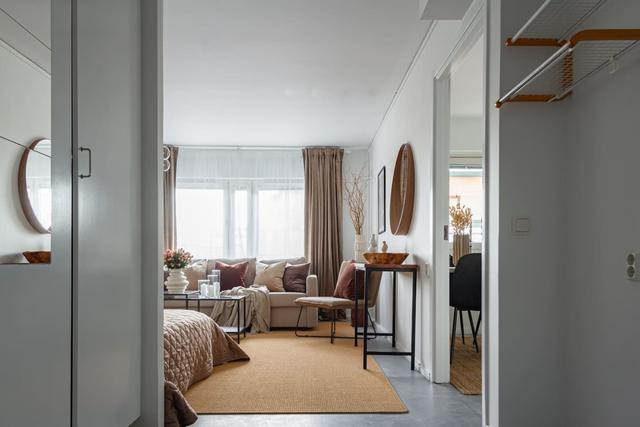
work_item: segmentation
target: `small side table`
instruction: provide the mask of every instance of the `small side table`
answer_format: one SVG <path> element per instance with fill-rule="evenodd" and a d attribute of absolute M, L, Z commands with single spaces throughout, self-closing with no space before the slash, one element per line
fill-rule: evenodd
<path fill-rule="evenodd" d="M 363 369 L 367 369 L 367 355 L 410 356 L 411 370 L 415 370 L 415 341 L 416 319 L 416 304 L 417 282 L 418 265 L 414 264 L 388 265 L 384 264 L 358 264 L 357 268 L 364 271 L 365 275 L 364 288 L 364 305 L 365 315 L 363 339 Z M 373 271 L 384 272 L 391 272 L 393 275 L 393 307 L 392 330 L 391 334 L 392 338 L 392 347 L 395 348 L 396 344 L 396 322 L 397 304 L 396 300 L 397 286 L 397 273 L 412 273 L 412 297 L 411 326 L 411 349 L 409 352 L 391 351 L 368 350 L 368 323 L 366 315 L 368 308 L 368 291 L 370 276 Z"/>
<path fill-rule="evenodd" d="M 187 291 L 180 293 L 174 293 L 164 292 L 164 301 L 185 301 L 185 309 L 189 310 L 189 302 L 188 300 L 191 296 L 199 294 L 199 291 L 193 290 L 195 291 Z"/>
<path fill-rule="evenodd" d="M 200 312 L 201 306 L 201 301 L 231 301 L 235 302 L 237 310 L 237 326 L 220 326 L 223 331 L 228 334 L 236 334 L 236 340 L 239 344 L 240 342 L 241 333 L 245 338 L 248 327 L 246 323 L 246 303 L 247 295 L 236 295 L 213 297 L 202 296 L 198 291 L 180 294 L 174 294 L 164 293 L 164 300 L 185 300 L 185 309 L 189 309 L 189 303 L 193 301 L 197 303 L 196 308 L 198 312 Z M 242 323 L 241 320 L 241 307 L 242 309 Z"/>

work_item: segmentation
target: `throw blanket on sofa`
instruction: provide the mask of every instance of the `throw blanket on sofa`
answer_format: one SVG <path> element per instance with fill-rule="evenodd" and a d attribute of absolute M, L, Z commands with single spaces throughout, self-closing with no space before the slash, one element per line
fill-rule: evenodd
<path fill-rule="evenodd" d="M 181 392 L 185 392 L 190 385 L 207 377 L 212 373 L 213 366 L 236 360 L 249 360 L 248 355 L 209 317 L 202 313 L 190 310 L 164 310 L 164 366 L 165 380 L 175 384 Z"/>
<path fill-rule="evenodd" d="M 268 332 L 270 328 L 270 307 L 269 292 L 266 286 L 251 285 L 253 286 L 246 288 L 239 286 L 230 290 L 222 291 L 220 295 L 248 295 L 244 303 L 246 303 L 246 312 L 245 325 L 251 325 L 253 332 Z M 236 326 L 238 317 L 237 311 L 239 308 L 242 314 L 243 306 L 243 301 L 239 304 L 230 300 L 229 302 L 215 304 L 211 313 L 211 318 L 221 325 L 228 326 Z"/>

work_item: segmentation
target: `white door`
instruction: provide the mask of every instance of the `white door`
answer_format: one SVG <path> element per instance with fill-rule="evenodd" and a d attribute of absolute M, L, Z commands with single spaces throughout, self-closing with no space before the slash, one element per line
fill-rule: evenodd
<path fill-rule="evenodd" d="M 74 296 L 75 356 L 74 420 L 76 426 L 124 426 L 132 424 L 140 414 L 141 342 L 141 113 L 140 5 L 138 1 L 124 0 L 77 0 L 77 15 L 76 112 L 77 120 L 77 134 L 74 142 L 76 155 L 75 234 Z"/>

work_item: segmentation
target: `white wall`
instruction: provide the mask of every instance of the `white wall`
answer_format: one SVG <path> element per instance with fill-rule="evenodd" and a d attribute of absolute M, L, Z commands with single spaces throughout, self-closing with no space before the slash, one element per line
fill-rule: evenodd
<path fill-rule="evenodd" d="M 636 338 L 639 315 L 640 285 L 625 279 L 625 252 L 640 249 L 640 229 L 636 223 L 640 206 L 636 194 L 639 125 L 637 120 L 640 64 L 640 53 L 635 51 L 621 61 L 621 69 L 613 75 L 603 72 L 575 90 L 570 99 L 554 104 L 506 104 L 500 111 L 500 133 L 497 148 L 500 163 L 499 178 L 499 308 L 500 424 L 524 426 L 624 426 L 634 424 L 637 414 L 636 386 L 640 380 L 640 347 Z M 638 28 L 640 24 L 640 3 L 630 0 L 607 2 L 584 26 L 592 28 Z M 537 50 L 506 48 L 495 44 L 492 48 L 501 50 L 501 93 L 507 90 L 540 60 Z M 539 3 L 535 1 L 502 2 L 502 40 L 511 35 Z M 511 231 L 511 217 L 525 215 L 531 217 L 531 232 L 525 236 L 515 236 Z"/>
<path fill-rule="evenodd" d="M 383 122 L 370 148 L 371 182 L 371 212 L 377 212 L 377 172 L 386 165 L 387 231 L 379 237 L 379 243 L 386 239 L 390 251 L 400 252 L 405 251 L 411 254 L 407 262 L 420 264 L 418 300 L 416 359 L 424 373 L 428 374 L 424 369 L 430 369 L 431 345 L 430 329 L 431 325 L 430 301 L 432 293 L 432 284 L 426 274 L 425 263 L 432 261 L 431 211 L 433 134 L 433 78 L 458 38 L 459 21 L 436 23 L 396 99 Z M 406 141 L 412 145 L 416 169 L 415 200 L 412 225 L 407 236 L 393 236 L 389 231 L 389 202 L 394 165 L 398 149 Z M 398 316 L 397 320 L 398 348 L 410 349 L 411 313 L 407 308 L 411 305 L 411 278 L 400 275 L 398 289 Z M 392 300 L 390 278 L 384 277 L 376 314 L 376 320 L 384 330 L 391 330 Z"/>
<path fill-rule="evenodd" d="M 34 47 L 32 37 L 0 11 L 0 57 L 0 83 L 1 87 L 0 106 L 0 136 L 11 139 L 24 145 L 28 145 L 36 139 L 44 137 L 51 138 L 51 81 L 50 76 L 45 69 L 50 67 L 50 60 L 42 53 L 43 47 Z M 0 262 L 24 262 L 21 252 L 31 250 L 50 250 L 51 236 L 38 233 L 27 222 L 20 205 L 17 183 L 18 165 L 24 149 L 0 138 L 0 223 L 2 227 L 0 242 Z M 11 16 L 26 28 L 35 33 L 43 32 L 48 35 L 48 8 L 41 14 L 42 10 L 38 9 L 38 15 L 34 17 L 30 10 L 24 10 L 18 1 L 1 0 L 0 5 L 4 10 L 16 12 Z"/>
<path fill-rule="evenodd" d="M 640 201 L 638 197 L 640 146 L 638 113 L 640 109 L 640 49 L 636 48 L 620 61 L 620 70 L 611 76 L 606 70 L 575 91 L 564 107 L 568 110 L 567 205 L 568 228 L 566 305 L 563 313 L 566 324 L 566 367 L 569 419 L 567 425 L 584 427 L 601 426 L 624 426 L 637 424 L 638 401 L 637 386 L 640 382 L 640 342 L 637 335 L 640 322 L 640 283 L 625 280 L 626 252 L 640 252 Z M 594 27 L 640 28 L 640 2 L 633 0 L 621 0 L 606 3 L 587 24 Z"/>
<path fill-rule="evenodd" d="M 483 117 L 463 116 L 454 116 L 451 118 L 450 139 L 450 151 L 453 156 L 481 156 L 484 148 L 484 121 Z"/>
<path fill-rule="evenodd" d="M 351 149 L 347 148 L 344 153 L 343 162 L 343 173 L 345 184 L 351 180 L 351 173 L 359 173 L 361 170 L 367 178 L 370 172 L 369 168 L 368 149 Z M 343 214 L 342 218 L 343 236 L 342 250 L 344 259 L 354 259 L 354 251 L 355 231 L 349 213 L 346 201 L 343 201 Z M 370 237 L 370 228 L 371 220 L 369 213 L 369 205 L 365 204 L 365 223 L 363 227 L 363 237 L 368 244 Z"/>

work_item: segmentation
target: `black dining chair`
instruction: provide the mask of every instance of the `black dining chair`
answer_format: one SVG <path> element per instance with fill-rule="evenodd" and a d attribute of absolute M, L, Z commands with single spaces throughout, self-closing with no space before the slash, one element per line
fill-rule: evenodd
<path fill-rule="evenodd" d="M 453 272 L 450 273 L 450 306 L 454 308 L 453 324 L 452 328 L 450 350 L 450 364 L 453 359 L 458 314 L 459 315 L 462 339 L 464 345 L 464 333 L 463 312 L 466 311 L 468 315 L 473 337 L 473 342 L 477 352 L 479 352 L 479 347 L 477 341 L 477 336 L 481 319 L 481 297 L 482 293 L 481 289 L 482 277 L 482 258 L 480 253 L 475 253 L 466 255 L 460 258 Z M 475 328 L 472 320 L 471 311 L 480 311 Z"/>

